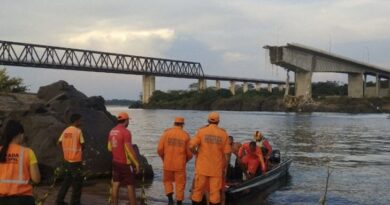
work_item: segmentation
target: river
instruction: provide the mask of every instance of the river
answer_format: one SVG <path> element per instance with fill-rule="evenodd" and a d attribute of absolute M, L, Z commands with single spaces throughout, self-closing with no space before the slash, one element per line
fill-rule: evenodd
<path fill-rule="evenodd" d="M 283 157 L 288 157 L 294 160 L 289 172 L 290 176 L 287 182 L 266 196 L 260 195 L 247 200 L 243 204 L 264 204 L 269 205 L 292 204 L 317 204 L 324 192 L 327 175 L 327 167 L 330 166 L 332 171 L 329 183 L 328 196 L 328 204 L 390 204 L 390 116 L 386 114 L 359 114 L 317 113 L 306 114 L 302 113 L 244 112 L 221 111 L 220 126 L 226 129 L 230 135 L 234 136 L 236 141 L 249 140 L 256 129 L 262 131 L 274 147 L 280 149 Z M 185 129 L 193 136 L 198 128 L 206 124 L 208 112 L 202 111 L 167 110 L 146 110 L 138 109 L 128 110 L 122 107 L 109 107 L 109 111 L 113 114 L 123 111 L 128 111 L 132 119 L 129 126 L 133 136 L 133 142 L 139 145 L 141 151 L 153 166 L 155 173 L 155 178 L 152 183 L 147 186 L 146 192 L 153 204 L 165 199 L 162 183 L 162 162 L 155 152 L 159 137 L 163 130 L 171 126 L 175 116 L 183 116 L 186 120 Z M 191 182 L 193 174 L 193 159 L 187 166 L 188 177 L 187 181 Z"/>
<path fill-rule="evenodd" d="M 236 141 L 249 140 L 256 129 L 262 131 L 276 149 L 280 149 L 283 157 L 293 158 L 293 162 L 290 168 L 289 176 L 285 182 L 276 186 L 268 193 L 263 193 L 243 199 L 233 204 L 248 205 L 291 205 L 319 204 L 319 199 L 324 195 L 328 165 L 331 169 L 327 198 L 328 204 L 335 205 L 390 205 L 390 114 L 384 114 L 299 113 L 255 112 L 243 112 L 221 111 L 220 126 L 226 129 L 230 135 L 234 136 Z M 162 182 L 162 163 L 155 151 L 162 131 L 172 125 L 175 116 L 184 116 L 186 121 L 185 128 L 192 137 L 198 128 L 206 124 L 208 111 L 162 110 L 149 110 L 135 109 L 129 110 L 124 107 L 108 107 L 109 111 L 114 115 L 122 111 L 128 111 L 132 119 L 129 126 L 133 136 L 133 143 L 138 144 L 141 153 L 145 155 L 155 171 L 155 177 L 153 181 L 146 183 L 146 194 L 148 198 L 148 204 L 164 204 L 165 198 Z M 82 199 L 83 204 L 106 205 L 109 179 L 88 180 L 84 188 Z M 187 182 L 192 182 L 194 164 L 194 160 L 191 160 L 187 166 Z M 126 204 L 126 190 L 122 189 L 120 193 L 121 204 Z M 46 204 L 53 204 L 56 194 L 54 191 L 49 197 Z M 190 204 L 188 198 L 190 193 L 186 191 L 186 204 Z M 138 197 L 141 189 L 137 188 Z M 187 191 L 191 183 L 187 183 Z"/>

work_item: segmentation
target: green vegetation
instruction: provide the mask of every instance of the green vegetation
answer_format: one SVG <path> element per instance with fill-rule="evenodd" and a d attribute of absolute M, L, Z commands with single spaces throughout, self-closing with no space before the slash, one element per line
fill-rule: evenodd
<path fill-rule="evenodd" d="M 283 98 L 284 92 L 275 87 L 271 94 L 267 89 L 263 88 L 259 91 L 254 90 L 253 86 L 248 92 L 243 93 L 242 87 L 237 86 L 234 97 L 229 90 L 225 89 L 216 90 L 215 88 L 208 88 L 203 91 L 195 90 L 197 84 L 190 84 L 190 90 L 177 90 L 164 92 L 162 91 L 155 91 L 148 104 L 143 105 L 144 108 L 155 109 L 182 109 L 205 110 L 225 110 L 248 111 L 293 111 L 316 112 L 349 112 L 353 113 L 366 112 L 388 112 L 390 103 L 390 98 L 356 99 L 348 98 L 347 95 L 348 88 L 346 84 L 342 84 L 334 81 L 329 81 L 325 82 L 312 83 L 312 94 L 315 102 L 307 104 L 299 104 L 291 106 L 287 104 Z M 292 87 L 289 92 L 290 95 L 294 95 L 294 88 Z"/>
<path fill-rule="evenodd" d="M 334 81 L 328 81 L 324 82 L 320 82 L 312 83 L 312 94 L 313 98 L 321 97 L 326 96 L 347 96 L 348 94 L 348 85 L 346 84 L 342 84 L 338 82 Z"/>
<path fill-rule="evenodd" d="M 178 109 L 185 109 L 208 110 L 212 109 L 227 110 L 256 110 L 261 109 L 261 106 L 266 99 L 274 98 L 273 99 L 281 98 L 282 94 L 281 92 L 276 92 L 270 93 L 265 90 L 257 91 L 251 90 L 246 93 L 239 90 L 237 91 L 236 95 L 233 96 L 229 90 L 225 89 L 216 90 L 213 88 L 209 88 L 203 91 L 186 91 L 182 90 L 165 92 L 159 91 L 155 91 L 150 99 L 149 103 L 144 105 L 144 108 Z"/>
<path fill-rule="evenodd" d="M 12 93 L 16 93 L 25 92 L 27 89 L 27 85 L 26 87 L 23 83 L 23 79 L 19 78 L 10 77 L 7 73 L 5 68 L 1 69 L 0 70 L 0 92 Z"/>
<path fill-rule="evenodd" d="M 141 101 L 137 100 L 118 99 L 113 99 L 109 100 L 105 100 L 105 104 L 109 106 L 127 106 L 131 108 L 138 108 L 142 107 L 142 105 Z"/>

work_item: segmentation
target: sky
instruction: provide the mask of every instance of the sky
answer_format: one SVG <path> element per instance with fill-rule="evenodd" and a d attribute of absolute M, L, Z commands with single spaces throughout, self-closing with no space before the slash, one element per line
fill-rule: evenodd
<path fill-rule="evenodd" d="M 390 48 L 390 1 L 385 0 L 212 0 L 182 1 L 184 0 L 145 0 L 141 1 L 123 0 L 68 0 L 64 1 L 42 0 L 2 0 L 0 11 L 0 40 L 31 43 L 120 53 L 201 62 L 204 74 L 277 80 L 285 80 L 286 75 L 282 68 L 270 65 L 264 45 L 283 45 L 294 42 L 329 51 L 344 56 L 388 68 L 390 64 L 389 52 Z M 32 92 L 36 92 L 40 87 L 61 80 L 65 80 L 89 96 L 99 95 L 107 99 L 139 99 L 142 87 L 142 76 L 132 75 L 53 70 L 36 68 L 10 67 L 6 66 L 8 73 L 14 77 L 21 77 Z M 156 90 L 166 90 L 186 89 L 196 80 L 156 77 Z M 315 73 L 312 81 L 321 81 L 332 80 L 345 82 L 347 78 L 346 74 L 324 73 Z M 208 86 L 213 86 L 216 82 L 208 81 Z M 223 82 L 222 87 L 228 87 L 227 82 Z"/>

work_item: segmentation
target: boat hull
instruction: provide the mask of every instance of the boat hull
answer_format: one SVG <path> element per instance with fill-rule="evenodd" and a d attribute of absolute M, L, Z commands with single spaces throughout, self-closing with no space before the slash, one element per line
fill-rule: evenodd
<path fill-rule="evenodd" d="M 287 174 L 292 161 L 291 159 L 286 159 L 288 160 L 283 161 L 277 166 L 271 170 L 269 171 L 264 175 L 258 176 L 232 187 L 228 188 L 225 192 L 227 197 L 230 198 L 235 198 L 255 192 L 260 192 L 267 189 L 267 188 L 280 181 L 284 179 L 286 179 Z"/>

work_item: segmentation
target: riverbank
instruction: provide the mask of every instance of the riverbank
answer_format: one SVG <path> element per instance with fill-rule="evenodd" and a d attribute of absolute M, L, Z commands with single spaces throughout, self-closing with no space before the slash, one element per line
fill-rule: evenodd
<path fill-rule="evenodd" d="M 232 96 L 228 90 L 221 90 L 217 91 L 209 89 L 202 92 L 194 91 L 171 91 L 166 93 L 161 91 L 156 91 L 151 98 L 149 103 L 142 105 L 146 109 L 169 109 L 192 110 L 216 110 L 239 111 L 267 111 L 290 112 L 327 112 L 350 113 L 390 113 L 390 97 L 380 98 L 349 98 L 345 96 L 319 97 L 313 99 L 307 100 L 300 98 L 290 97 L 284 97 L 282 92 L 277 92 L 271 93 L 260 91 L 250 91 L 246 93 L 242 93 Z"/>

